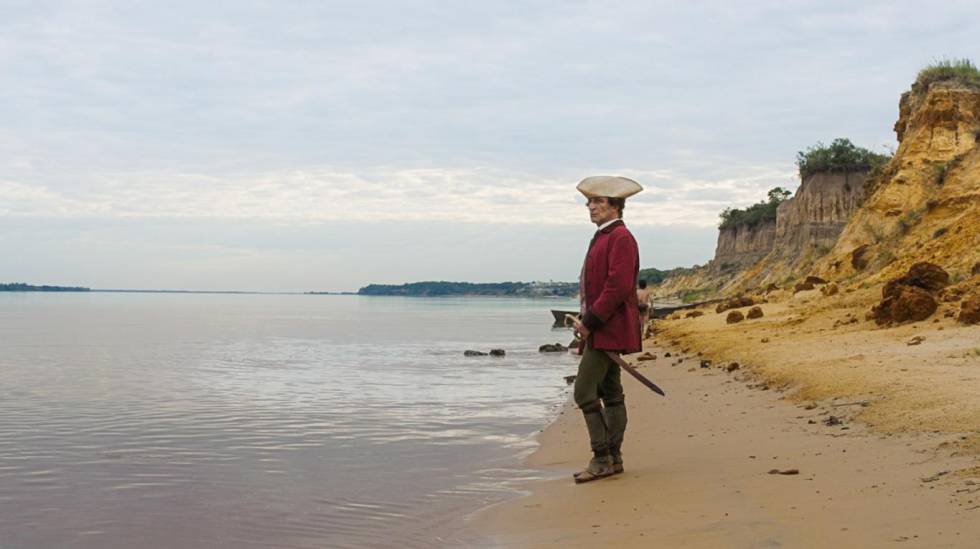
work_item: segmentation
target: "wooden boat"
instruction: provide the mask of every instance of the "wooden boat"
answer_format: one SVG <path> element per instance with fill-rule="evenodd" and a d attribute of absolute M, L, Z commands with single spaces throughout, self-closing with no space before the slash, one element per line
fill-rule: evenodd
<path fill-rule="evenodd" d="M 705 305 L 717 303 L 726 300 L 722 298 L 686 304 L 654 304 L 651 310 L 650 319 L 663 319 L 675 312 L 696 308 Z M 565 310 L 550 310 L 554 317 L 554 327 L 560 327 L 565 326 L 565 315 L 569 314 L 575 316 L 579 316 L 579 311 Z"/>
<path fill-rule="evenodd" d="M 578 316 L 580 311 L 564 310 L 550 310 L 554 317 L 554 326 L 565 326 L 565 316 L 568 315 Z"/>
<path fill-rule="evenodd" d="M 660 319 L 665 318 L 671 314 L 678 311 L 692 309 L 705 305 L 717 303 L 726 300 L 720 298 L 718 299 L 709 300 L 694 303 L 658 306 L 655 305 L 652 309 L 650 316 L 651 319 Z"/>

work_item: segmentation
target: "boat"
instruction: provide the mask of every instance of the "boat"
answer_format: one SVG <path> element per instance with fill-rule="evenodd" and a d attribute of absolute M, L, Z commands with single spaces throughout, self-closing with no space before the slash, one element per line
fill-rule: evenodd
<path fill-rule="evenodd" d="M 565 319 L 566 315 L 578 316 L 580 311 L 566 310 L 550 310 L 554 317 L 554 327 L 562 327 L 566 326 Z"/>
<path fill-rule="evenodd" d="M 667 317 L 672 313 L 684 310 L 693 309 L 702 306 L 717 303 L 726 300 L 722 298 L 685 304 L 681 303 L 655 303 L 651 309 L 650 319 L 662 319 Z M 565 310 L 553 310 L 550 310 L 554 317 L 554 323 L 553 327 L 562 327 L 566 326 L 565 319 L 566 315 L 579 316 L 579 311 Z"/>
<path fill-rule="evenodd" d="M 704 301 L 684 304 L 654 304 L 651 311 L 650 318 L 653 319 L 662 319 L 677 311 L 692 309 L 702 306 L 716 303 L 726 300 L 722 298 Z"/>

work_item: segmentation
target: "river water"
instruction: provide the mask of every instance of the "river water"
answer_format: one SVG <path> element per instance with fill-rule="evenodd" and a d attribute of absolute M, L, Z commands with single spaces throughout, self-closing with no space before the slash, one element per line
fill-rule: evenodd
<path fill-rule="evenodd" d="M 562 377 L 576 371 L 574 356 L 537 353 L 540 343 L 569 342 L 569 331 L 551 331 L 549 308 L 576 308 L 573 301 L 494 298 L 411 298 L 342 296 L 95 293 L 0 293 L 0 547 L 6 548 L 422 547 L 458 544 L 464 515 L 512 494 L 509 486 L 536 474 L 520 467 L 520 457 L 534 447 L 533 435 L 547 423 L 568 394 Z M 506 358 L 463 357 L 464 349 L 505 348 Z"/>

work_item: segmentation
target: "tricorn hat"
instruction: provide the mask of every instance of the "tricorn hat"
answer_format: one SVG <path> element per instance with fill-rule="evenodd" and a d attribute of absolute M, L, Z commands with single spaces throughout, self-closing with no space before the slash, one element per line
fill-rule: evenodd
<path fill-rule="evenodd" d="M 644 189 L 635 181 L 624 177 L 612 176 L 593 176 L 583 179 L 577 186 L 577 190 L 588 198 L 599 197 L 626 198 L 638 193 Z"/>

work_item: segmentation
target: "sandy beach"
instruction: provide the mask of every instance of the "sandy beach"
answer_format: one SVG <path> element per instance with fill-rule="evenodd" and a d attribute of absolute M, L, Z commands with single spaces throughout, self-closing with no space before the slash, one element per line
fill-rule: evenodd
<path fill-rule="evenodd" d="M 527 466 L 556 474 L 555 479 L 526 483 L 530 495 L 483 510 L 470 525 L 489 546 L 558 547 L 611 546 L 626 547 L 975 547 L 980 539 L 980 474 L 976 458 L 980 429 L 980 342 L 976 326 L 964 326 L 937 313 L 937 319 L 883 330 L 863 317 L 875 295 L 870 289 L 826 297 L 815 291 L 776 295 L 762 306 L 765 317 L 731 325 L 711 308 L 696 318 L 681 317 L 658 323 L 658 336 L 645 342 L 645 351 L 657 359 L 632 362 L 668 392 L 663 399 L 624 374 L 630 420 L 625 449 L 626 474 L 578 486 L 570 478 L 588 460 L 588 446 L 580 413 L 570 405 L 540 436 L 540 448 L 528 459 Z"/>

